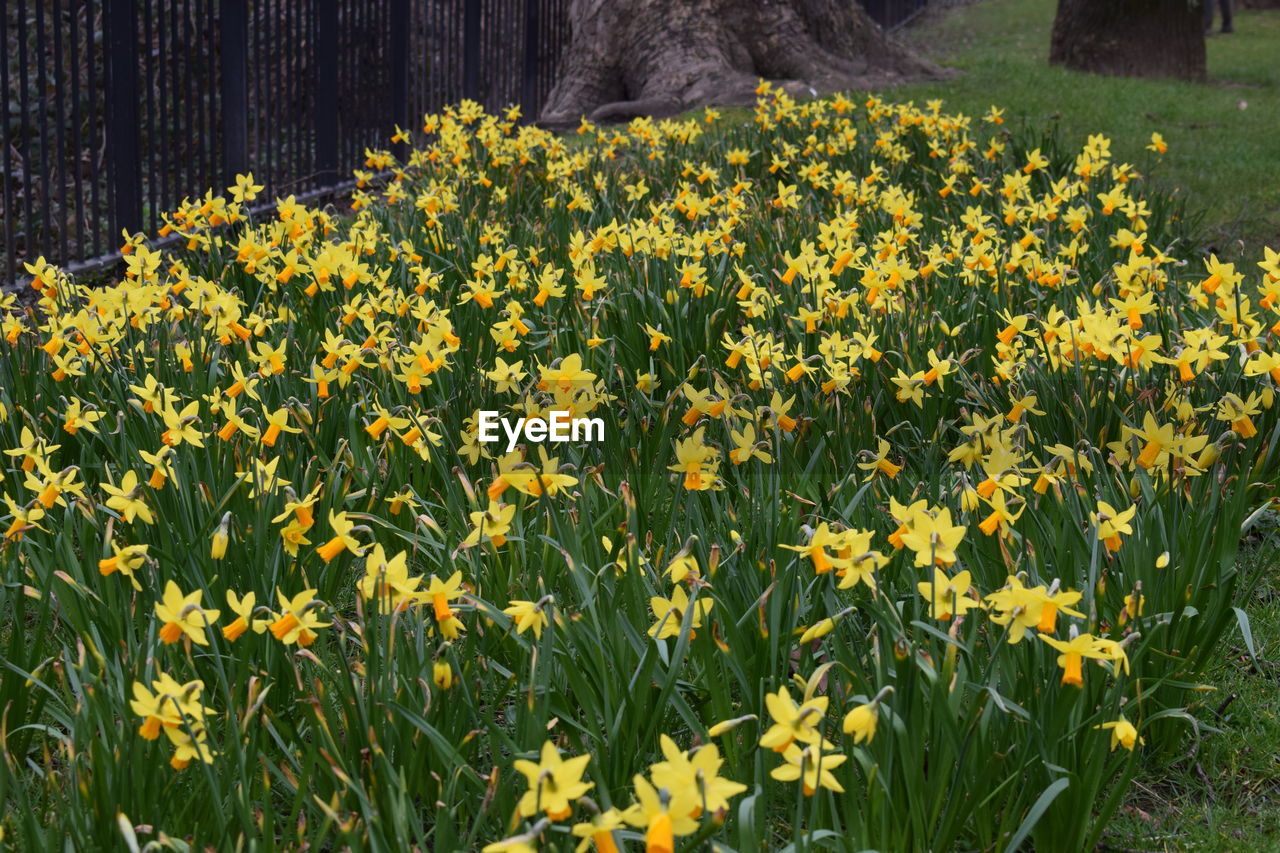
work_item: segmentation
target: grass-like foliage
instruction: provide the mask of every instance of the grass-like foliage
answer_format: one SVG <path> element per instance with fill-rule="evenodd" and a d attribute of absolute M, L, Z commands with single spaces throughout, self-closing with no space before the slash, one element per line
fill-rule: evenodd
<path fill-rule="evenodd" d="M 1142 184 L 1166 148 L 1156 134 L 1147 163 L 1115 163 L 1102 136 L 1079 148 L 1005 132 L 998 110 L 973 118 L 915 105 L 840 98 L 797 104 L 763 84 L 754 121 L 735 127 L 700 117 L 557 136 L 463 105 L 427 119 L 405 161 L 371 150 L 348 217 L 281 200 L 255 214 L 252 177 L 173 212 L 165 252 L 128 236 L 125 281 L 87 289 L 41 261 L 31 265 L 39 308 L 0 307 L 0 446 L 4 451 L 1 832 L 17 848 L 454 849 L 806 850 L 1091 849 L 1143 757 L 1201 734 L 1186 708 L 1225 633 L 1248 630 L 1236 553 L 1242 529 L 1262 513 L 1277 473 L 1280 259 L 1269 251 L 1260 272 L 1193 258 L 1182 210 Z M 535 421 L 560 411 L 605 421 L 605 441 L 519 446 L 478 441 L 479 410 Z"/>

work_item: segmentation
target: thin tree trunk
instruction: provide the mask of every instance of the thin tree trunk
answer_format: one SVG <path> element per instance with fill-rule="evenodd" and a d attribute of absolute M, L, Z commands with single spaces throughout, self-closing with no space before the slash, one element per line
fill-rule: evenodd
<path fill-rule="evenodd" d="M 943 71 L 886 36 L 854 0 L 574 0 L 569 8 L 573 36 L 561 77 L 542 112 L 543 125 L 574 125 L 584 114 L 596 120 L 621 120 L 640 115 L 670 115 L 705 103 L 749 103 L 760 78 L 776 81 L 794 94 L 872 87 L 916 78 L 941 76 Z"/>
<path fill-rule="evenodd" d="M 1051 41 L 1050 62 L 1075 70 L 1118 76 L 1169 77 L 1202 81 L 1205 76 L 1205 54 L 1203 8 L 1200 0 L 1059 0 Z"/>

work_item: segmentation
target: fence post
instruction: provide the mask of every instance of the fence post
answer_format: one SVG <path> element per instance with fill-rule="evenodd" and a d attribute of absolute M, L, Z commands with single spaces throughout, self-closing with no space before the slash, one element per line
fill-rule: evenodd
<path fill-rule="evenodd" d="M 338 0 L 318 0 L 317 9 L 315 51 L 316 83 L 314 112 L 316 140 L 315 144 L 316 176 L 319 186 L 330 186 L 338 182 L 338 66 Z"/>
<path fill-rule="evenodd" d="M 138 121 L 137 65 L 138 59 L 136 0 L 106 0 L 104 9 L 108 32 L 105 54 L 109 87 L 105 94 L 106 117 L 105 140 L 109 167 L 108 174 L 113 200 L 113 234 L 125 228 L 132 233 L 142 229 L 141 154 Z"/>
<path fill-rule="evenodd" d="M 533 122 L 536 118 L 534 112 L 538 104 L 541 41 L 539 37 L 539 7 L 542 0 L 525 0 L 525 21 L 524 58 L 522 88 L 522 111 L 526 121 Z"/>
<path fill-rule="evenodd" d="M 224 185 L 233 186 L 236 175 L 249 172 L 248 97 L 247 64 L 248 42 L 248 0 L 220 0 L 221 65 L 220 70 L 220 89 L 224 155 Z"/>
<path fill-rule="evenodd" d="M 463 97 L 479 101 L 480 95 L 480 0 L 464 0 L 463 43 Z"/>
<path fill-rule="evenodd" d="M 411 20 L 408 0 L 391 0 L 389 9 L 390 35 L 389 51 L 390 75 L 391 118 L 394 124 L 408 132 L 411 123 L 409 85 L 410 80 L 409 51 Z M 408 156 L 408 143 L 399 142 L 394 145 L 394 154 L 402 160 Z"/>

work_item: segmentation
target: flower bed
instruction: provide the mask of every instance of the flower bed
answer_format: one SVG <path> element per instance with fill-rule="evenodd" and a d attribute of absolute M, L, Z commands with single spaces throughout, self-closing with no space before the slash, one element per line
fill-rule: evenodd
<path fill-rule="evenodd" d="M 872 98 L 795 103 L 763 84 L 753 122 L 642 121 L 561 138 L 466 104 L 427 119 L 407 160 L 370 150 L 349 217 L 280 199 L 273 216 L 252 218 L 253 177 L 175 210 L 164 230 L 187 242 L 163 254 L 126 234 L 127 278 L 112 288 L 86 289 L 41 261 L 30 266 L 41 312 L 0 307 L 0 442 L 6 452 L 3 570 L 6 835 L 29 847 L 179 840 L 201 846 L 487 849 L 735 849 L 1089 849 L 1143 756 L 1200 733 L 1186 707 L 1224 632 L 1243 629 L 1235 551 L 1276 479 L 1280 257 L 1269 251 L 1258 272 L 1194 258 L 1170 198 L 1143 190 L 1141 176 L 1166 150 L 1156 133 L 1138 165 L 1116 161 L 1102 136 L 1079 149 L 1006 131 L 997 108 L 980 119 Z M 601 422 L 604 440 L 537 440 L 558 417 Z M 481 412 L 512 423 L 483 441 Z"/>

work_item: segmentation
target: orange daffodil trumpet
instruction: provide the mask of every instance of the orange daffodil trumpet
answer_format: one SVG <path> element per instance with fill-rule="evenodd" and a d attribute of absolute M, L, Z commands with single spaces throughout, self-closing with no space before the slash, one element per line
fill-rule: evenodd
<path fill-rule="evenodd" d="M 135 576 L 135 572 L 147 562 L 149 545 L 145 544 L 118 546 L 114 540 L 110 543 L 112 552 L 111 556 L 99 560 L 98 567 L 100 574 L 105 577 L 117 572 L 129 579 L 134 588 L 140 590 L 141 586 Z"/>
<path fill-rule="evenodd" d="M 1114 552 L 1119 551 L 1122 544 L 1122 535 L 1128 535 L 1134 532 L 1130 523 L 1136 514 L 1137 506 L 1132 505 L 1122 511 L 1117 509 L 1105 501 L 1098 501 L 1097 508 L 1092 517 L 1097 533 L 1097 539 L 1103 543 L 1108 552 Z"/>
<path fill-rule="evenodd" d="M 146 740 L 156 740 L 162 732 L 174 750 L 170 763 L 175 770 L 182 770 L 193 760 L 211 764 L 217 755 L 208 745 L 206 718 L 213 712 L 200 702 L 205 683 L 196 679 L 182 685 L 162 671 L 149 689 L 141 682 L 133 682 L 130 705 L 133 712 L 144 720 L 138 732 Z"/>
<path fill-rule="evenodd" d="M 257 634 L 265 632 L 271 623 L 268 619 L 254 618 L 260 614 L 270 615 L 269 608 L 255 607 L 257 594 L 251 591 L 240 596 L 231 590 L 227 590 L 226 597 L 228 608 L 235 618 L 222 628 L 222 635 L 229 642 L 234 642 L 250 629 Z"/>
<path fill-rule="evenodd" d="M 796 551 L 812 562 L 815 573 L 820 574 L 833 571 L 841 580 L 839 587 L 846 590 L 860 582 L 875 590 L 874 572 L 889 562 L 882 553 L 870 548 L 873 534 L 869 531 L 849 530 L 833 532 L 827 523 L 823 521 L 812 533 L 806 545 L 798 546 L 783 544 L 779 547 Z"/>
<path fill-rule="evenodd" d="M 345 551 L 349 551 L 358 557 L 363 553 L 364 549 L 352 534 L 361 530 L 368 530 L 364 527 L 356 525 L 348 519 L 346 512 L 329 512 L 329 525 L 332 532 L 331 538 L 317 549 L 318 554 L 325 563 L 329 562 Z"/>
<path fill-rule="evenodd" d="M 1083 675 L 1082 664 L 1084 659 L 1111 660 L 1113 654 L 1111 646 L 1088 633 L 1080 634 L 1073 625 L 1068 640 L 1063 641 L 1044 634 L 1039 634 L 1040 639 L 1060 652 L 1057 663 L 1063 669 L 1062 684 L 1077 687 L 1083 687 Z"/>
<path fill-rule="evenodd" d="M 317 630 L 329 626 L 330 622 L 321 622 L 319 610 L 328 606 L 313 597 L 318 590 L 308 589 L 298 593 L 291 598 L 281 591 L 277 591 L 280 611 L 268 626 L 272 635 L 284 645 L 296 644 L 304 648 L 312 644 L 318 636 Z"/>
<path fill-rule="evenodd" d="M 201 606 L 204 590 L 198 589 L 185 595 L 174 581 L 170 580 L 166 584 L 162 600 L 155 604 L 155 615 L 160 624 L 159 637 L 164 644 L 173 644 L 184 638 L 198 645 L 208 645 L 207 628 L 215 623 L 220 613 L 218 609 L 206 609 Z"/>

